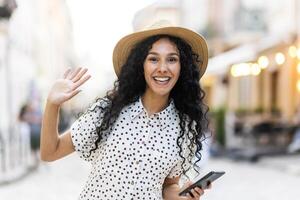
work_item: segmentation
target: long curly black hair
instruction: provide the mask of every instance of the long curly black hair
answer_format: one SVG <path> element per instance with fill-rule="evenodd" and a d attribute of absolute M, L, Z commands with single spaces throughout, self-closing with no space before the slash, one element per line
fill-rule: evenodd
<path fill-rule="evenodd" d="M 99 106 L 104 112 L 102 123 L 96 127 L 97 139 L 94 147 L 90 152 L 90 154 L 97 149 L 100 142 L 103 138 L 103 133 L 109 131 L 118 117 L 123 107 L 137 101 L 145 92 L 146 84 L 143 65 L 150 49 L 155 42 L 162 38 L 167 38 L 176 45 L 179 51 L 181 68 L 179 78 L 171 92 L 169 97 L 173 99 L 176 108 L 179 114 L 181 131 L 179 136 L 177 139 L 177 144 L 179 148 L 179 154 L 182 159 L 181 167 L 184 175 L 188 177 L 186 173 L 190 168 L 186 168 L 185 165 L 193 163 L 193 167 L 196 172 L 199 173 L 197 164 L 201 159 L 202 142 L 205 138 L 205 132 L 208 126 L 207 114 L 208 108 L 203 101 L 205 94 L 200 85 L 200 73 L 197 64 L 202 62 L 201 57 L 192 51 L 192 47 L 180 38 L 168 35 L 155 35 L 140 42 L 133 48 L 125 64 L 122 66 L 119 78 L 115 81 L 113 90 L 108 91 L 105 97 L 96 99 L 96 101 L 106 101 L 106 106 Z M 187 156 L 183 154 L 183 144 L 187 137 L 188 150 L 189 148 L 189 155 Z M 191 159 L 195 157 L 197 158 L 194 163 Z"/>

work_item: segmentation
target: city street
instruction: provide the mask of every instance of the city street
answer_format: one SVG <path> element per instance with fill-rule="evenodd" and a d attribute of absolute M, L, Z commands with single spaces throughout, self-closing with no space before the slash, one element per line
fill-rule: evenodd
<path fill-rule="evenodd" d="M 45 159 L 56 157 L 70 150 L 72 146 L 78 151 L 87 153 L 95 144 L 102 156 L 94 155 L 106 164 L 97 164 L 95 174 L 86 196 L 91 197 L 99 186 L 104 197 L 114 200 L 114 195 L 128 200 L 131 188 L 137 188 L 142 191 L 134 198 L 148 200 L 156 187 L 155 182 L 162 174 L 167 175 L 172 162 L 176 160 L 175 144 L 182 143 L 181 148 L 184 158 L 195 143 L 203 142 L 200 175 L 190 178 L 194 182 L 211 171 L 224 171 L 225 175 L 212 183 L 212 188 L 206 191 L 200 200 L 300 200 L 300 16 L 300 0 L 227 0 L 221 1 L 213 0 L 169 0 L 97 1 L 65 0 L 61 1 L 45 0 L 0 0 L 0 139 L 0 200 L 77 200 L 86 182 L 91 166 L 75 153 L 52 163 L 39 161 L 39 155 L 45 155 Z M 123 196 L 117 187 L 118 183 L 129 184 Z M 117 171 L 112 169 L 116 162 L 123 163 Z M 126 177 L 126 181 L 113 174 L 118 172 Z M 145 185 L 138 188 L 138 182 Z M 127 158 L 132 164 L 126 163 Z"/>
<path fill-rule="evenodd" d="M 76 154 L 72 154 L 72 155 L 61 160 L 51 163 L 44 163 L 40 165 L 38 169 L 22 179 L 22 180 L 12 183 L 8 185 L 0 186 L 0 199 L 7 200 L 61 200 L 73 200 L 77 198 L 83 185 L 88 173 L 88 165 L 83 161 L 78 158 Z"/>
<path fill-rule="evenodd" d="M 293 156 L 263 158 L 260 162 L 253 164 L 246 162 L 235 162 L 225 159 L 211 159 L 204 165 L 203 174 L 208 171 L 213 170 L 219 170 L 226 171 L 225 175 L 214 183 L 212 189 L 207 191 L 202 199 L 213 200 L 295 200 L 299 199 L 300 195 L 299 187 L 300 183 L 300 155 Z M 42 164 L 37 171 L 33 172 L 21 180 L 10 184 L 0 186 L 0 195 L 2 200 L 56 200 L 60 199 L 67 200 L 73 200 L 77 198 L 87 176 L 89 167 L 85 162 L 80 160 L 75 153 L 72 156 L 49 164 Z"/>

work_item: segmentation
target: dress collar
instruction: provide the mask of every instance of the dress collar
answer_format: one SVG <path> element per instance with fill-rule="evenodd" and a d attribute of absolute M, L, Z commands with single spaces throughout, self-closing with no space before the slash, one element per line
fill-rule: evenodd
<path fill-rule="evenodd" d="M 171 99 L 168 106 L 163 110 L 157 113 L 153 114 L 150 118 L 159 116 L 158 117 L 159 122 L 162 127 L 163 128 L 169 125 L 173 122 L 173 124 L 175 119 L 177 115 L 177 114 L 175 106 L 173 99 Z M 129 112 L 131 120 L 133 120 L 139 115 L 144 112 L 144 113 L 148 116 L 147 112 L 142 103 L 141 97 L 138 97 L 140 98 L 129 106 Z"/>

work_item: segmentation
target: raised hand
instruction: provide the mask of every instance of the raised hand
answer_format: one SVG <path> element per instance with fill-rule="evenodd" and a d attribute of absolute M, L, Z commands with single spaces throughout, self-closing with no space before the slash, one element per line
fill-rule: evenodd
<path fill-rule="evenodd" d="M 55 81 L 49 93 L 47 98 L 48 102 L 49 102 L 58 106 L 67 101 L 79 93 L 81 91 L 77 88 L 79 87 L 85 83 L 91 76 L 89 75 L 85 75 L 88 70 L 89 69 L 83 68 L 85 69 L 79 68 L 77 68 L 73 70 L 69 69 L 64 73 L 64 77 Z"/>

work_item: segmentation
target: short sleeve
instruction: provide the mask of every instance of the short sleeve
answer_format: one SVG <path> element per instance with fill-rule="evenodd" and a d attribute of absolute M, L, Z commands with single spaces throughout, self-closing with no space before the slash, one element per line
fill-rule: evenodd
<path fill-rule="evenodd" d="M 104 114 L 103 109 L 107 104 L 104 100 L 102 100 L 95 103 L 87 109 L 87 111 L 82 115 L 72 124 L 70 129 L 71 131 L 71 136 L 74 147 L 76 152 L 78 152 L 80 157 L 85 160 L 90 162 L 94 160 L 97 155 L 96 156 L 96 151 L 89 152 L 95 148 L 95 141 L 96 141 L 98 137 L 96 131 L 96 126 L 98 126 L 101 124 L 103 117 Z"/>

